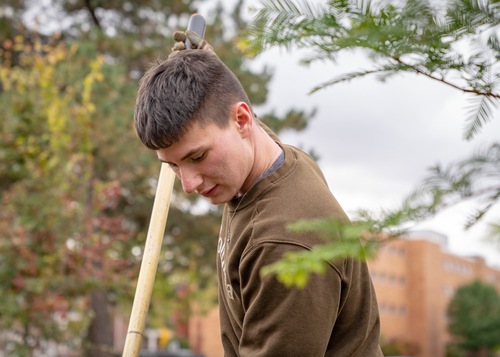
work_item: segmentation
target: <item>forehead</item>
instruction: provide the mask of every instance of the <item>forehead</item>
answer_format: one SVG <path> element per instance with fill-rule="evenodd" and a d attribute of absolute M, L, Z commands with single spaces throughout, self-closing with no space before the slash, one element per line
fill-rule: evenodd
<path fill-rule="evenodd" d="M 223 134 L 224 129 L 220 127 L 213 122 L 205 123 L 201 123 L 198 121 L 196 121 L 186 129 L 184 133 L 175 144 L 185 147 L 192 146 L 198 146 L 202 144 L 216 139 Z"/>
<path fill-rule="evenodd" d="M 214 147 L 219 143 L 224 141 L 223 137 L 228 128 L 221 128 L 214 123 L 210 123 L 202 125 L 196 121 L 195 123 L 186 129 L 185 133 L 180 138 L 180 139 L 168 147 L 156 151 L 158 158 L 162 161 L 170 163 L 176 163 L 200 152 Z"/>

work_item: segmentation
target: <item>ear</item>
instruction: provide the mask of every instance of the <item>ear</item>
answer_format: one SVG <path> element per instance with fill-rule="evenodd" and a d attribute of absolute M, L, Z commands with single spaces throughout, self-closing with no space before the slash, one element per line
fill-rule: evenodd
<path fill-rule="evenodd" d="M 233 105 L 233 119 L 236 125 L 238 130 L 243 137 L 249 136 L 254 123 L 252 112 L 247 103 L 243 102 L 239 102 Z"/>

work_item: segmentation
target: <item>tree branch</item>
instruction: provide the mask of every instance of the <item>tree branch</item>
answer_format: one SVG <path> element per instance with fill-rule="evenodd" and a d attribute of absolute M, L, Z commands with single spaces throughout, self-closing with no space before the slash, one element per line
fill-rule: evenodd
<path fill-rule="evenodd" d="M 417 73 L 425 76 L 433 80 L 438 81 L 453 88 L 454 88 L 466 93 L 471 93 L 484 96 L 491 97 L 498 99 L 500 99 L 500 94 L 495 94 L 491 92 L 484 92 L 472 89 L 463 88 L 442 78 L 435 77 L 433 75 L 423 71 L 420 69 L 403 61 L 397 57 L 390 57 L 394 60 L 401 64 L 409 67 L 413 69 Z"/>
<path fill-rule="evenodd" d="M 99 20 L 96 15 L 95 11 L 95 7 L 92 6 L 91 1 L 92 0 L 85 0 L 85 4 L 87 9 L 90 14 L 93 21 L 97 28 L 98 28 L 102 31 L 102 27 Z"/>

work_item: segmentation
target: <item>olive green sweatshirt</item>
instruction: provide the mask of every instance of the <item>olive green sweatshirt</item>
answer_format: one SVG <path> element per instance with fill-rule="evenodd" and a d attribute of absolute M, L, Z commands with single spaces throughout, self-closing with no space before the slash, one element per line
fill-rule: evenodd
<path fill-rule="evenodd" d="M 348 221 L 347 217 L 328 188 L 325 178 L 316 163 L 308 155 L 293 147 L 280 144 L 284 150 L 286 160 L 278 169 L 258 182 L 240 199 L 231 201 L 225 206 L 218 246 L 217 267 L 218 271 L 221 330 L 225 356 L 257 357 L 261 356 L 274 357 L 307 357 L 334 356 L 338 357 L 369 356 L 383 356 L 379 346 L 379 315 L 375 294 L 366 264 L 355 259 L 346 259 L 328 263 L 326 274 L 313 274 L 304 288 L 287 288 L 271 276 L 261 277 L 260 268 L 280 260 L 286 252 L 310 250 L 315 244 L 325 244 L 324 240 L 313 233 L 292 233 L 286 228 L 287 224 L 303 219 L 332 218 Z"/>

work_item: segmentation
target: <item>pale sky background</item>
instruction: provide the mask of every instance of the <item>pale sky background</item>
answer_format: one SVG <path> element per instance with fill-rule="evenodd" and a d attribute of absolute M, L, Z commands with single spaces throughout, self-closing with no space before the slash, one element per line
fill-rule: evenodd
<path fill-rule="evenodd" d="M 341 56 L 336 64 L 323 62 L 306 67 L 298 63 L 304 52 L 273 49 L 259 56 L 251 66 L 257 68 L 265 64 L 274 68 L 275 73 L 270 89 L 268 104 L 263 108 L 256 108 L 256 112 L 264 114 L 268 108 L 276 108 L 280 114 L 293 107 L 308 111 L 317 107 L 317 113 L 307 129 L 299 133 L 286 132 L 281 137 L 284 142 L 314 150 L 320 157 L 319 163 L 325 174 L 332 191 L 349 215 L 360 208 L 374 210 L 394 208 L 412 191 L 426 174 L 429 167 L 437 163 L 446 165 L 468 157 L 478 148 L 486 148 L 492 141 L 500 139 L 500 110 L 495 111 L 494 117 L 471 142 L 462 138 L 466 119 L 469 96 L 453 88 L 421 76 L 406 74 L 390 79 L 384 83 L 377 81 L 373 76 L 329 87 L 313 94 L 307 94 L 313 87 L 347 71 L 364 68 L 370 64 L 362 54 Z M 419 229 L 430 229 L 447 236 L 449 251 L 458 255 L 482 255 L 490 265 L 500 266 L 500 245 L 485 244 L 486 222 L 467 231 L 463 229 L 467 216 L 472 212 L 470 203 L 465 202 L 438 215 L 435 219 L 420 225 Z M 500 208 L 498 204 L 481 222 L 500 220 Z"/>

